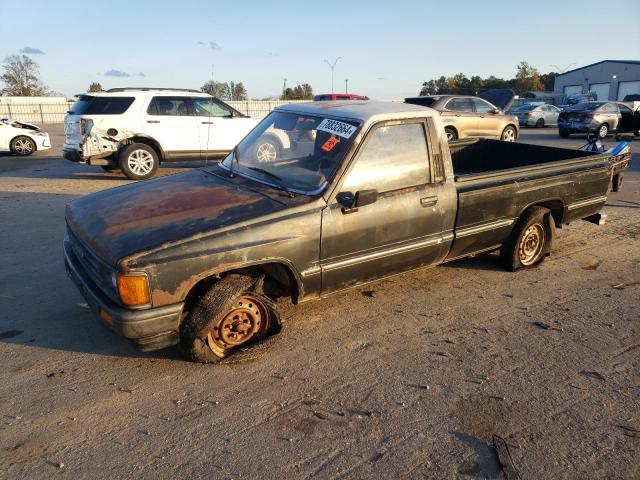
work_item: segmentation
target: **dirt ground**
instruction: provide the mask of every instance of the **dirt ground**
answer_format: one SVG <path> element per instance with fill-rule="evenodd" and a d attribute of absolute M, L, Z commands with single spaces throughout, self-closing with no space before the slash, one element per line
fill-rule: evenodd
<path fill-rule="evenodd" d="M 611 196 L 604 211 L 610 216 L 603 227 L 579 221 L 559 231 L 552 256 L 535 269 L 509 273 L 500 268 L 495 255 L 485 255 L 436 268 L 412 272 L 316 302 L 284 307 L 285 329 L 271 340 L 221 364 L 204 366 L 183 361 L 175 349 L 141 354 L 94 319 L 63 269 L 64 204 L 77 196 L 126 183 L 125 177 L 61 160 L 62 127 L 50 126 L 56 148 L 29 158 L 0 157 L 0 354 L 0 478 L 154 478 L 270 478 L 426 478 L 619 479 L 640 478 L 640 153 L 636 153 L 622 192 Z M 554 129 L 524 130 L 521 141 L 577 147 L 585 143 L 584 137 L 561 140 Z M 164 175 L 189 167 L 162 169 Z"/>

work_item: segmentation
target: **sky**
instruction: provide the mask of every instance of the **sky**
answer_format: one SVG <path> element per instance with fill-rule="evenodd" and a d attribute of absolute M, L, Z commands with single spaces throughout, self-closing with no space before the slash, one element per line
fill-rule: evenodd
<path fill-rule="evenodd" d="M 302 0 L 255 1 L 121 0 L 93 2 L 70 0 L 0 0 L 0 59 L 23 52 L 39 63 L 42 80 L 49 88 L 68 96 L 86 91 L 91 81 L 98 81 L 104 88 L 136 86 L 198 88 L 213 76 L 214 80 L 243 82 L 251 99 L 280 95 L 286 77 L 288 86 L 309 82 L 317 94 L 331 91 L 331 68 L 326 64 L 341 56 L 334 68 L 334 92 L 344 92 L 347 77 L 349 93 L 365 94 L 377 99 L 397 99 L 417 94 L 423 82 L 444 75 L 464 74 L 513 78 L 518 63 L 525 59 L 542 73 L 570 69 L 607 59 L 640 60 L 640 29 L 635 21 L 640 17 L 640 0 L 581 1 L 434 1 L 368 0 L 310 2 Z"/>

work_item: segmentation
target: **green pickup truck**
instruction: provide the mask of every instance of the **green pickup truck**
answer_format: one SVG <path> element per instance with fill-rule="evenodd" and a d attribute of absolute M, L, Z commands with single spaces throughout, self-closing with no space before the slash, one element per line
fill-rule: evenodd
<path fill-rule="evenodd" d="M 610 155 L 493 140 L 471 139 L 448 144 L 439 114 L 430 108 L 408 104 L 365 101 L 321 102 L 280 106 L 259 123 L 222 162 L 214 166 L 98 192 L 72 201 L 66 210 L 67 234 L 64 243 L 65 267 L 96 316 L 121 335 L 134 341 L 144 351 L 178 344 L 192 360 L 211 363 L 278 330 L 280 321 L 275 301 L 286 296 L 296 303 L 318 298 L 408 270 L 431 266 L 499 248 L 506 269 L 531 268 L 548 256 L 557 227 L 582 218 L 602 224 L 601 210 L 611 187 L 612 169 Z M 276 130 L 289 138 L 289 146 L 271 161 L 257 153 L 262 137 Z"/>

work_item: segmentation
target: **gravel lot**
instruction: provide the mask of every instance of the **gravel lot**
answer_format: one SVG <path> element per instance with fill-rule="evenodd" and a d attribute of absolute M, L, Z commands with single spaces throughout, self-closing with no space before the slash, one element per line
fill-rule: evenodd
<path fill-rule="evenodd" d="M 64 273 L 61 250 L 65 203 L 77 196 L 126 183 L 125 177 L 61 160 L 62 127 L 49 126 L 55 148 L 26 159 L 0 156 L 0 355 L 4 364 L 0 378 L 0 477 L 5 478 L 417 478 L 513 478 L 506 457 L 522 479 L 597 478 L 640 478 L 640 142 L 634 142 L 634 162 L 620 194 L 612 194 L 604 211 L 610 216 L 603 227 L 580 221 L 560 230 L 551 257 L 536 269 L 509 273 L 501 269 L 494 254 L 403 275 L 324 300 L 293 307 L 283 304 L 286 327 L 277 337 L 221 364 L 204 366 L 183 361 L 174 349 L 142 354 L 100 325 L 90 314 L 79 293 Z M 555 129 L 523 130 L 521 141 L 578 148 L 585 138 L 559 139 Z M 192 166 L 161 169 L 161 174 L 171 174 Z"/>

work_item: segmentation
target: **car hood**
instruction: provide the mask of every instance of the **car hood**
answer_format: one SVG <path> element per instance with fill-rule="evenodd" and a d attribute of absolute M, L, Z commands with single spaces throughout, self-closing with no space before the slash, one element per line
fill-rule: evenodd
<path fill-rule="evenodd" d="M 115 266 L 118 261 L 139 252 L 143 252 L 158 246 L 184 239 L 229 225 L 247 220 L 283 209 L 286 205 L 264 194 L 202 170 L 187 172 L 107 190 L 85 196 L 68 203 L 66 211 L 66 221 L 73 234 L 105 261 Z"/>
<path fill-rule="evenodd" d="M 516 97 L 515 92 L 510 89 L 490 89 L 492 90 L 487 90 L 477 95 L 500 109 L 504 112 L 508 111 Z"/>
<path fill-rule="evenodd" d="M 33 131 L 38 132 L 42 129 L 39 126 L 25 122 L 18 121 L 12 118 L 0 118 L 0 122 L 13 127 Z"/>

